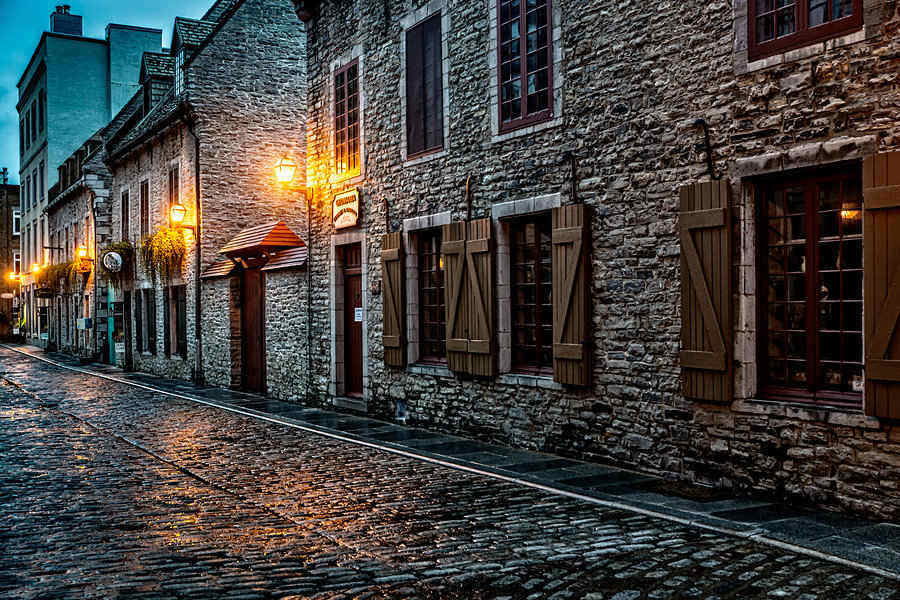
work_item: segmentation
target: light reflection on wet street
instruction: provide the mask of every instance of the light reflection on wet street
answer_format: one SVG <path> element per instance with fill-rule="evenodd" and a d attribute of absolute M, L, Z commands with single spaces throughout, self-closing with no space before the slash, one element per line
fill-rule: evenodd
<path fill-rule="evenodd" d="M 313 597 L 380 598 L 589 598 L 593 600 L 656 598 L 835 598 L 900 598 L 895 583 L 829 563 L 627 512 L 608 509 L 354 445 L 60 369 L 0 350 L 0 373 L 17 385 L 2 383 L 0 393 L 0 596 L 16 598 L 73 597 L 170 598 L 174 597 L 249 598 Z"/>

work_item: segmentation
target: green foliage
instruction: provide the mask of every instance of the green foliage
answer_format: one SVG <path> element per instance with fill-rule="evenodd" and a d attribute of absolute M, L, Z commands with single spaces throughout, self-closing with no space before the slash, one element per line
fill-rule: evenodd
<path fill-rule="evenodd" d="M 186 246 L 182 230 L 169 227 L 164 227 L 153 234 L 144 238 L 141 245 L 141 251 L 145 273 L 154 278 L 161 273 L 168 282 L 174 274 L 181 272 L 183 260 L 186 253 Z"/>
<path fill-rule="evenodd" d="M 69 262 L 53 264 L 46 267 L 34 274 L 35 284 L 39 287 L 46 288 L 58 293 L 68 291 L 72 285 L 76 282 L 78 273 L 76 261 L 67 261 Z"/>

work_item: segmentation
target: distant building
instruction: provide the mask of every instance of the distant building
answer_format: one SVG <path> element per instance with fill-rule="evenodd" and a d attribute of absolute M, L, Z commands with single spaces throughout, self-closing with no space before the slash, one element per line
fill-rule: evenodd
<path fill-rule="evenodd" d="M 0 340 L 8 339 L 12 334 L 17 322 L 18 315 L 14 297 L 18 287 L 17 279 L 11 278 L 9 274 L 18 274 L 21 269 L 20 240 L 21 216 L 19 205 L 19 185 L 8 184 L 8 170 L 4 167 L 0 172 L 0 276 L 2 280 L 0 284 Z"/>
<path fill-rule="evenodd" d="M 53 183 L 49 169 L 61 164 L 93 133 L 108 123 L 140 86 L 138 79 L 141 57 L 145 51 L 160 51 L 162 30 L 114 24 L 107 25 L 105 40 L 83 37 L 81 16 L 71 14 L 69 5 L 62 5 L 50 17 L 50 31 L 45 31 L 18 83 L 19 142 L 22 225 L 22 258 L 25 272 L 29 272 L 34 264 L 41 265 L 49 262 L 47 220 L 42 215 L 47 203 L 47 192 Z M 33 278 L 27 275 L 22 280 L 29 342 L 46 345 L 49 325 L 45 302 L 34 303 Z"/>

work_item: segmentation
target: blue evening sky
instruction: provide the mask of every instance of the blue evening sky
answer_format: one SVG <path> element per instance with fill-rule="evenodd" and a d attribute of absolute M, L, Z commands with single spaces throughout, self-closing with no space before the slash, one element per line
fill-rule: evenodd
<path fill-rule="evenodd" d="M 163 45 L 168 46 L 171 40 L 171 30 L 175 15 L 199 19 L 215 0 L 0 0 L 0 102 L 0 170 L 5 166 L 9 169 L 9 183 L 18 183 L 18 118 L 15 107 L 18 97 L 17 82 L 27 65 L 43 31 L 49 29 L 49 17 L 57 5 L 71 4 L 71 13 L 83 16 L 84 36 L 104 39 L 106 26 L 109 22 L 163 29 Z"/>

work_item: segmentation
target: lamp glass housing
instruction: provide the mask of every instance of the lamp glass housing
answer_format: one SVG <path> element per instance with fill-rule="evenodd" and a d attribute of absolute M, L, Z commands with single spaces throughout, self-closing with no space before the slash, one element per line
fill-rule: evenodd
<path fill-rule="evenodd" d="M 282 157 L 282 158 L 275 167 L 275 172 L 276 178 L 279 183 L 288 183 L 293 180 L 297 167 L 296 163 L 291 159 L 287 157 Z"/>
<path fill-rule="evenodd" d="M 178 225 L 182 224 L 185 220 L 187 209 L 181 204 L 175 204 L 170 207 L 170 219 L 173 224 Z"/>
<path fill-rule="evenodd" d="M 82 259 L 87 258 L 88 254 L 88 251 L 86 247 L 82 245 L 78 247 L 77 253 L 78 257 Z"/>

